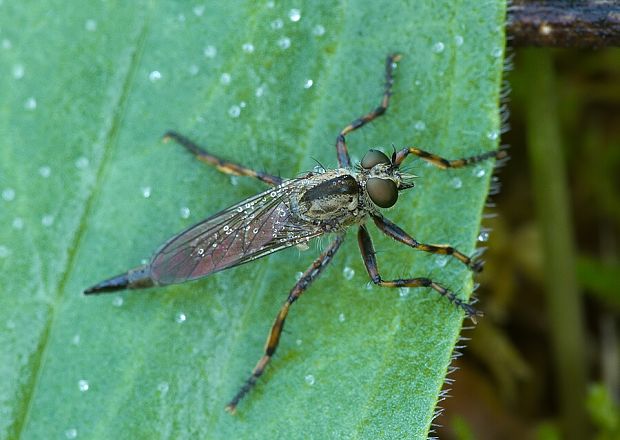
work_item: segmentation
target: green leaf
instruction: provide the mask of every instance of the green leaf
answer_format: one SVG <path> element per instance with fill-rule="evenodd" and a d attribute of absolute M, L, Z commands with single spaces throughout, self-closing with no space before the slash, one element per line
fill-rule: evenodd
<path fill-rule="evenodd" d="M 292 308 L 278 353 L 261 381 L 232 417 L 222 410 L 260 357 L 267 332 L 298 271 L 305 269 L 328 239 L 303 254 L 294 249 L 189 284 L 109 296 L 83 297 L 84 287 L 137 265 L 169 237 L 185 227 L 264 188 L 260 182 L 223 175 L 197 161 L 179 147 L 159 142 L 166 129 L 178 129 L 217 154 L 261 169 L 291 177 L 320 163 L 335 167 L 334 138 L 345 125 L 380 103 L 385 55 L 398 51 L 404 56 L 396 72 L 392 104 L 387 115 L 348 136 L 349 151 L 357 161 L 368 148 L 415 145 L 454 159 L 496 148 L 499 125 L 498 107 L 504 42 L 504 2 L 285 2 L 87 2 L 46 1 L 0 2 L 0 143 L 0 269 L 3 283 L 0 298 L 0 438 L 424 438 L 427 434 L 462 322 L 462 313 L 432 291 L 369 288 L 353 230 L 329 269 Z M 492 163 L 472 169 L 441 171 L 412 159 L 411 170 L 421 178 L 386 215 L 424 242 L 449 242 L 468 254 L 474 250 Z M 472 275 L 461 264 L 414 251 L 383 237 L 371 226 L 383 276 L 430 276 L 466 298 L 471 293 Z M 342 274 L 345 267 L 355 270 L 352 280 Z M 293 8 L 301 11 L 299 21 L 290 19 Z"/>

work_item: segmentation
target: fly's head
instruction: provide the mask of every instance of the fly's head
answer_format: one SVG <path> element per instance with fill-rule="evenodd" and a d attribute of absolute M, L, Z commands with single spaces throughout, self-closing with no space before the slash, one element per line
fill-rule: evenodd
<path fill-rule="evenodd" d="M 361 182 L 365 189 L 368 196 L 374 205 L 381 208 L 388 208 L 393 206 L 397 202 L 399 190 L 400 191 L 414 187 L 413 180 L 416 176 L 402 172 L 395 160 L 397 155 L 394 153 L 391 159 L 380 150 L 370 149 L 364 156 L 359 166 L 361 177 Z"/>

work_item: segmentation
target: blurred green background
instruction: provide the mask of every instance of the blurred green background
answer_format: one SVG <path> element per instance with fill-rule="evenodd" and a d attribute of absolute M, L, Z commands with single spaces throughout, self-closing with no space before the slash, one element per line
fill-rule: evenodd
<path fill-rule="evenodd" d="M 584 50 L 520 48 L 512 51 L 512 69 L 506 73 L 507 86 L 512 88 L 508 103 L 510 130 L 503 134 L 502 142 L 510 145 L 511 161 L 500 172 L 501 192 L 491 197 L 496 206 L 487 211 L 495 216 L 484 222 L 492 231 L 479 293 L 487 317 L 473 330 L 463 334 L 471 339 L 464 357 L 455 362 L 462 369 L 453 375 L 452 398 L 445 401 L 445 412 L 438 422 L 445 427 L 438 430 L 439 438 L 480 439 L 507 438 L 581 438 L 620 439 L 620 260 L 620 49 Z"/>

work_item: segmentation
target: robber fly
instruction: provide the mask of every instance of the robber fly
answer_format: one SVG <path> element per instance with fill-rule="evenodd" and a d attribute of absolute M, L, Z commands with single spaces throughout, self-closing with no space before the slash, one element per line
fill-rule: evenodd
<path fill-rule="evenodd" d="M 386 287 L 428 287 L 439 293 L 465 312 L 472 320 L 481 315 L 474 307 L 437 282 L 425 277 L 384 280 L 379 273 L 374 248 L 365 223 L 371 219 L 379 230 L 395 240 L 422 251 L 453 256 L 475 272 L 481 271 L 481 264 L 449 245 L 433 245 L 420 243 L 381 214 L 381 209 L 392 207 L 397 201 L 399 192 L 414 187 L 413 176 L 400 170 L 400 166 L 409 155 L 417 156 L 440 168 L 458 168 L 489 159 L 506 157 L 503 150 L 492 151 L 466 158 L 449 160 L 414 147 L 405 148 L 394 152 L 390 157 L 378 150 L 370 149 L 358 165 L 352 167 L 345 141 L 345 136 L 385 113 L 390 101 L 395 63 L 400 60 L 400 55 L 389 55 L 385 67 L 385 88 L 381 103 L 376 109 L 347 125 L 337 137 L 336 150 L 339 168 L 307 173 L 297 178 L 285 179 L 249 168 L 210 154 L 177 132 L 168 132 L 163 138 L 174 140 L 201 160 L 225 173 L 253 177 L 268 184 L 271 188 L 217 213 L 173 237 L 159 249 L 148 263 L 86 289 L 84 294 L 97 294 L 126 289 L 139 289 L 179 283 L 204 277 L 219 271 L 240 265 L 293 246 L 306 247 L 310 240 L 328 234 L 333 235 L 333 240 L 303 274 L 292 289 L 278 313 L 269 333 L 263 354 L 248 379 L 225 408 L 232 413 L 240 401 L 254 386 L 276 351 L 289 309 L 331 261 L 343 242 L 346 229 L 357 225 L 359 245 L 364 263 L 373 283 Z"/>

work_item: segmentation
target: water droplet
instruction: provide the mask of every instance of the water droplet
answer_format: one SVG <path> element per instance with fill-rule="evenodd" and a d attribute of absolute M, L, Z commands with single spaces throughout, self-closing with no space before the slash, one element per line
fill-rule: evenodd
<path fill-rule="evenodd" d="M 456 46 L 460 46 L 464 43 L 464 39 L 463 36 L 459 35 L 456 35 L 455 38 L 455 42 Z"/>
<path fill-rule="evenodd" d="M 180 23 L 184 23 L 186 20 L 186 18 L 184 14 L 183 13 L 179 13 L 181 14 L 178 14 L 177 19 Z"/>
<path fill-rule="evenodd" d="M 253 44 L 248 42 L 249 43 L 244 43 L 242 46 L 242 50 L 246 53 L 253 53 L 255 49 Z"/>
<path fill-rule="evenodd" d="M 276 30 L 282 28 L 284 23 L 283 22 L 281 19 L 275 19 L 277 20 L 273 20 L 270 25 L 272 29 Z"/>
<path fill-rule="evenodd" d="M 10 251 L 6 246 L 2 245 L 0 245 L 0 258 L 5 258 L 9 256 L 11 252 Z"/>
<path fill-rule="evenodd" d="M 432 47 L 432 51 L 435 53 L 440 53 L 444 51 L 445 47 L 444 43 L 442 42 L 436 42 Z"/>
<path fill-rule="evenodd" d="M 437 255 L 435 259 L 435 262 L 436 266 L 441 267 L 443 267 L 442 268 L 446 266 L 450 258 L 448 255 Z"/>
<path fill-rule="evenodd" d="M 238 176 L 235 176 L 234 175 L 230 176 L 230 179 L 229 179 L 232 186 L 237 186 L 239 182 L 239 180 Z M 238 211 L 241 212 L 242 210 L 242 208 L 238 208 Z"/>
<path fill-rule="evenodd" d="M 197 16 L 202 16 L 205 10 L 205 6 L 203 5 L 198 5 L 193 7 L 193 13 Z"/>
<path fill-rule="evenodd" d="M 89 382 L 86 380 L 83 379 L 78 381 L 78 386 L 80 391 L 85 392 L 89 390 Z"/>
<path fill-rule="evenodd" d="M 488 132 L 487 134 L 487 138 L 491 140 L 497 140 L 499 137 L 499 131 L 495 130 Z"/>
<path fill-rule="evenodd" d="M 302 339 L 296 339 L 296 345 L 299 346 L 302 344 Z"/>
<path fill-rule="evenodd" d="M 77 334 L 76 335 L 75 334 L 71 340 L 71 344 L 75 345 L 79 345 L 80 343 L 80 336 L 81 335 Z"/>
<path fill-rule="evenodd" d="M 162 382 L 157 385 L 157 390 L 163 394 L 165 394 L 168 392 L 169 388 L 169 384 L 166 382 Z"/>
<path fill-rule="evenodd" d="M 489 231 L 485 230 L 484 230 L 480 232 L 477 238 L 479 242 L 487 242 L 489 238 Z"/>
<path fill-rule="evenodd" d="M 180 213 L 181 217 L 185 219 L 189 218 L 189 217 L 191 213 L 189 208 L 187 207 L 181 207 L 180 209 Z"/>
<path fill-rule="evenodd" d="M 266 7 L 270 9 L 274 8 L 275 4 L 275 2 L 273 1 L 269 1 L 266 3 Z"/>
<path fill-rule="evenodd" d="M 291 9 L 288 14 L 289 19 L 293 22 L 298 22 L 301 18 L 301 13 L 299 9 Z"/>
<path fill-rule="evenodd" d="M 51 168 L 48 166 L 41 166 L 38 171 L 41 176 L 45 178 L 49 177 L 51 174 Z"/>
<path fill-rule="evenodd" d="M 355 272 L 351 267 L 346 266 L 343 270 L 343 275 L 346 280 L 350 280 L 354 278 Z"/>
<path fill-rule="evenodd" d="M 241 108 L 245 108 L 246 107 L 246 103 L 245 101 L 241 101 L 239 104 L 239 105 Z"/>
<path fill-rule="evenodd" d="M 20 230 L 23 228 L 24 224 L 23 219 L 19 217 L 17 217 L 13 220 L 12 225 L 12 227 L 15 229 Z"/>
<path fill-rule="evenodd" d="M 486 172 L 484 168 L 480 166 L 476 166 L 473 170 L 473 172 L 472 172 L 475 177 L 480 177 L 478 178 L 485 176 Z"/>
<path fill-rule="evenodd" d="M 150 72 L 148 77 L 151 82 L 155 82 L 161 79 L 162 78 L 162 74 L 158 71 L 156 70 L 151 72 Z"/>
<path fill-rule="evenodd" d="M 84 26 L 87 31 L 92 32 L 96 31 L 97 27 L 97 23 L 96 21 L 92 19 L 88 19 L 85 23 L 85 26 Z"/>
<path fill-rule="evenodd" d="M 419 131 L 425 130 L 426 126 L 425 122 L 420 120 L 418 121 L 416 121 L 414 125 L 414 128 Z"/>
<path fill-rule="evenodd" d="M 231 75 L 228 73 L 223 73 L 220 78 L 220 83 L 224 85 L 226 85 L 230 84 L 231 80 Z"/>
<path fill-rule="evenodd" d="M 414 83 L 416 86 L 420 86 L 421 85 L 421 81 L 419 80 L 415 80 Z"/>
<path fill-rule="evenodd" d="M 152 192 L 152 188 L 150 186 L 146 186 L 141 188 L 141 192 L 144 198 L 150 198 Z"/>
<path fill-rule="evenodd" d="M 399 290 L 399 296 L 401 297 L 405 297 L 409 295 L 410 289 L 409 287 L 401 287 L 397 290 Z"/>
<path fill-rule="evenodd" d="M 12 46 L 12 45 L 11 41 L 7 39 L 3 39 L 2 42 L 2 48 L 7 50 L 11 48 Z"/>
<path fill-rule="evenodd" d="M 88 158 L 81 156 L 83 157 L 78 158 L 75 163 L 76 168 L 80 169 L 84 169 L 88 167 L 89 163 L 89 162 Z"/>
<path fill-rule="evenodd" d="M 306 79 L 304 83 L 304 88 L 307 89 L 311 88 L 312 87 L 314 83 L 312 79 Z"/>
<path fill-rule="evenodd" d="M 493 48 L 492 55 L 493 57 L 497 58 L 501 57 L 503 53 L 503 49 L 501 48 L 495 48 L 494 50 Z"/>
<path fill-rule="evenodd" d="M 344 322 L 346 318 L 344 313 L 340 313 L 338 317 L 339 322 Z"/>
<path fill-rule="evenodd" d="M 194 64 L 190 66 L 188 70 L 190 74 L 190 75 L 194 76 L 198 74 L 199 72 L 199 67 L 196 65 Z"/>
<path fill-rule="evenodd" d="M 117 307 L 121 307 L 122 306 L 124 302 L 123 297 L 119 296 L 116 296 L 112 301 L 113 306 Z"/>
<path fill-rule="evenodd" d="M 215 46 L 209 45 L 210 46 L 206 46 L 203 51 L 204 56 L 208 58 L 214 58 L 217 54 L 217 50 Z"/>
<path fill-rule="evenodd" d="M 314 27 L 312 31 L 313 35 L 317 36 L 321 36 L 324 35 L 326 30 L 325 31 L 325 27 L 319 24 L 315 26 Z"/>
<path fill-rule="evenodd" d="M 37 102 L 35 98 L 33 97 L 31 97 L 27 99 L 24 104 L 24 108 L 28 110 L 35 110 L 37 106 Z"/>
<path fill-rule="evenodd" d="M 187 317 L 183 312 L 181 312 L 177 314 L 175 318 L 175 322 L 180 323 L 182 323 L 186 321 Z"/>
<path fill-rule="evenodd" d="M 297 272 L 295 275 L 295 279 L 298 281 L 302 278 L 303 274 L 303 272 Z"/>
<path fill-rule="evenodd" d="M 10 201 L 14 200 L 15 196 L 15 190 L 12 188 L 7 188 L 3 190 L 1 194 L 3 199 L 6 201 Z"/>
<path fill-rule="evenodd" d="M 315 384 L 315 377 L 311 374 L 307 374 L 304 379 L 307 384 L 312 386 L 313 385 Z"/>
<path fill-rule="evenodd" d="M 53 215 L 49 214 L 47 214 L 43 216 L 41 220 L 42 225 L 47 227 L 51 226 L 54 222 L 54 218 Z"/>
<path fill-rule="evenodd" d="M 241 108 L 237 105 L 234 105 L 230 107 L 228 111 L 229 116 L 230 116 L 234 118 L 239 117 L 239 116 L 241 112 Z"/>
<path fill-rule="evenodd" d="M 73 439 L 77 438 L 78 433 L 77 430 L 78 429 L 72 428 L 65 430 L 65 435 L 67 439 Z"/>
<path fill-rule="evenodd" d="M 23 65 L 21 64 L 17 64 L 13 66 L 12 71 L 12 75 L 14 79 L 20 79 L 24 77 L 25 73 L 25 69 Z"/>
<path fill-rule="evenodd" d="M 149 261 L 148 259 L 147 259 L 141 259 L 141 264 L 144 265 L 150 262 Z"/>
<path fill-rule="evenodd" d="M 462 181 L 460 178 L 456 177 L 454 177 L 451 181 L 451 186 L 456 189 L 460 189 L 462 186 Z"/>
<path fill-rule="evenodd" d="M 261 85 L 256 89 L 255 94 L 256 97 L 260 97 L 264 95 L 265 89 L 266 88 L 265 85 Z"/>
<path fill-rule="evenodd" d="M 287 49 L 290 47 L 291 43 L 291 42 L 290 38 L 286 37 L 282 37 L 277 41 L 277 45 L 282 49 Z"/>

